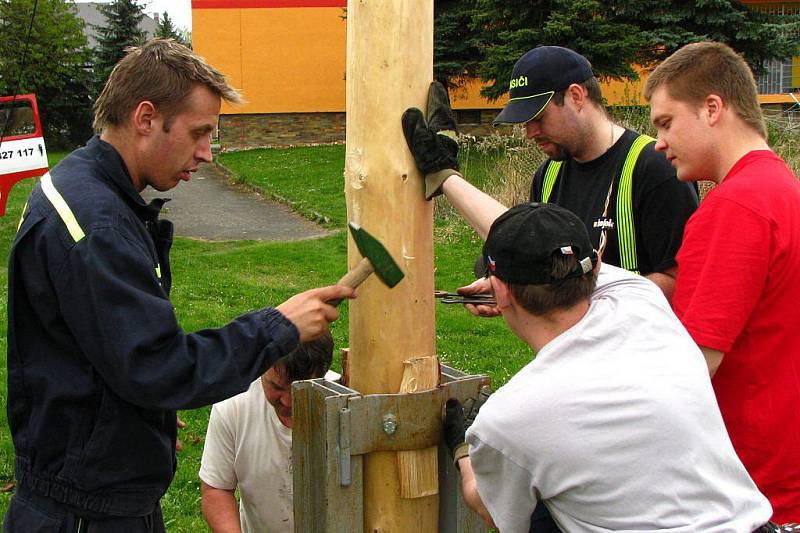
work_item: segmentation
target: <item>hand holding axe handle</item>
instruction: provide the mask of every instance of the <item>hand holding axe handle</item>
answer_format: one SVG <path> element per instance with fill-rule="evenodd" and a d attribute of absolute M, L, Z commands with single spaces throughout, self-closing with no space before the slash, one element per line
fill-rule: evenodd
<path fill-rule="evenodd" d="M 392 288 L 403 279 L 404 274 L 389 253 L 382 244 L 365 230 L 353 222 L 349 222 L 348 227 L 359 252 L 363 257 L 355 267 L 339 280 L 338 284 L 348 286 L 355 289 L 373 273 L 388 287 Z M 336 307 L 342 300 L 336 299 L 326 302 Z"/>

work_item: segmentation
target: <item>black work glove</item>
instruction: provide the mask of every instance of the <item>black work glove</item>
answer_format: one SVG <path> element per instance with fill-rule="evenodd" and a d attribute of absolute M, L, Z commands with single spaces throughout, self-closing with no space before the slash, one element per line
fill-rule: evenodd
<path fill-rule="evenodd" d="M 437 81 L 433 81 L 429 87 L 426 112 L 428 119 L 428 125 L 432 132 L 443 134 L 454 139 L 457 128 L 455 116 L 450 105 L 449 95 L 444 85 Z M 457 155 L 457 144 L 456 151 L 453 155 Z"/>
<path fill-rule="evenodd" d="M 489 387 L 485 386 L 480 389 L 477 399 L 471 398 L 465 401 L 466 409 L 459 400 L 452 398 L 448 399 L 445 405 L 445 416 L 443 430 L 445 442 L 456 466 L 461 458 L 468 456 L 468 446 L 465 440 L 466 430 L 471 426 L 478 414 L 480 409 L 491 394 Z"/>
<path fill-rule="evenodd" d="M 456 467 L 458 467 L 458 460 L 468 455 L 468 446 L 465 440 L 465 433 L 466 431 L 464 410 L 460 401 L 454 398 L 449 398 L 445 405 L 445 417 L 443 427 L 444 439 Z"/>
<path fill-rule="evenodd" d="M 428 122 L 418 108 L 407 108 L 402 117 L 402 125 L 407 144 L 421 173 L 424 174 L 426 187 L 425 194 L 427 200 L 442 194 L 441 187 L 444 181 L 452 175 L 461 175 L 458 171 L 458 145 L 454 138 L 456 125 L 454 116 L 450 107 L 447 92 L 441 83 L 433 82 L 429 89 L 427 110 Z"/>

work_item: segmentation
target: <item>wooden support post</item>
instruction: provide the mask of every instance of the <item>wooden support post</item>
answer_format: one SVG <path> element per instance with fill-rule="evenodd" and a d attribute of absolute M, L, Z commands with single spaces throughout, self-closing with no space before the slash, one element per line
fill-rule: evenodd
<path fill-rule="evenodd" d="M 359 298 L 350 304 L 350 349 L 348 364 L 350 386 L 362 394 L 398 393 L 403 375 L 403 360 L 435 355 L 433 283 L 433 204 L 424 200 L 422 183 L 403 137 L 400 118 L 406 107 L 414 106 L 424 109 L 428 87 L 432 77 L 433 33 L 433 0 L 349 0 L 347 15 L 347 140 L 345 170 L 345 192 L 349 218 L 366 229 L 385 245 L 407 277 L 391 291 L 373 276 L 359 288 Z M 381 532 L 437 531 L 438 495 L 409 499 L 401 498 L 396 452 L 375 452 L 364 457 L 364 530 L 370 533 Z M 354 266 L 360 258 L 352 241 L 349 247 L 349 265 Z"/>
<path fill-rule="evenodd" d="M 439 490 L 438 454 L 438 446 L 433 446 L 428 448 L 420 450 L 399 451 L 397 454 L 398 468 L 400 476 L 400 494 L 402 498 L 418 498 L 438 494 Z M 422 392 L 434 389 L 439 386 L 440 369 L 438 357 L 433 356 L 410 359 L 404 362 L 404 372 L 400 389 L 400 393 L 411 393 Z"/>

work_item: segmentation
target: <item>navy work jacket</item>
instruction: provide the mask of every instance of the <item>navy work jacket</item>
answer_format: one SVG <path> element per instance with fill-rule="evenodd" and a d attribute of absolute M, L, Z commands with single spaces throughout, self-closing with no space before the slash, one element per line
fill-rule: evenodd
<path fill-rule="evenodd" d="M 175 470 L 176 410 L 204 406 L 242 392 L 278 358 L 297 347 L 299 331 L 278 310 L 267 308 L 240 316 L 226 326 L 187 334 L 180 328 L 168 296 L 171 281 L 168 254 L 172 239 L 172 223 L 157 218 L 163 200 L 146 204 L 135 189 L 123 161 L 112 146 L 95 137 L 83 148 L 72 153 L 50 172 L 57 199 L 44 178 L 32 192 L 10 254 L 8 284 L 8 418 L 15 449 L 17 483 L 87 515 L 142 516 L 152 512 L 171 481 Z"/>

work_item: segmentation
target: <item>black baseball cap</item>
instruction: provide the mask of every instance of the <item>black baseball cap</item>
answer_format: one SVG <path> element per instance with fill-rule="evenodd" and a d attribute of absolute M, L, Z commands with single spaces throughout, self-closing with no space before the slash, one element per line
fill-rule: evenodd
<path fill-rule="evenodd" d="M 532 202 L 513 207 L 496 219 L 492 225 L 483 248 L 483 260 L 488 273 L 508 283 L 538 285 L 548 284 L 582 276 L 590 272 L 597 263 L 598 257 L 591 245 L 587 231 L 582 221 L 570 211 L 554 204 Z M 565 277 L 556 279 L 551 276 L 552 260 L 555 253 L 566 255 L 575 255 L 577 260 L 575 268 Z"/>
<path fill-rule="evenodd" d="M 505 107 L 495 119 L 492 125 L 524 123 L 534 119 L 544 109 L 556 91 L 562 91 L 574 83 L 581 83 L 593 77 L 591 65 L 585 57 L 567 48 L 556 46 L 540 46 L 525 53 L 515 64 L 509 86 L 510 98 Z"/>

